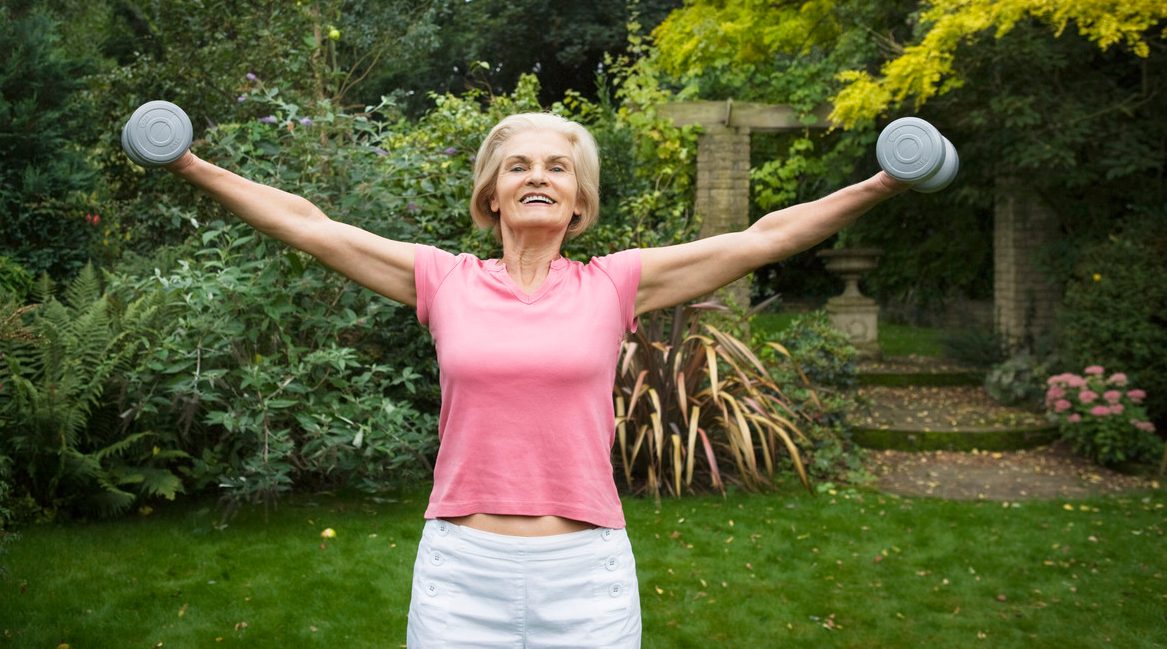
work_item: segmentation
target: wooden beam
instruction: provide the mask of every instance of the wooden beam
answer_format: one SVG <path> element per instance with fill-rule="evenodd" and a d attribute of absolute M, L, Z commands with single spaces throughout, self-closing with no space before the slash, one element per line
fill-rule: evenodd
<path fill-rule="evenodd" d="M 809 123 L 804 123 L 790 105 L 769 103 L 725 101 L 674 102 L 658 106 L 658 112 L 678 126 L 698 124 L 704 126 L 717 125 L 747 129 L 751 132 L 770 132 L 793 131 L 809 128 L 826 128 L 833 125 L 828 118 L 831 108 L 827 105 L 818 106 L 807 119 Z"/>

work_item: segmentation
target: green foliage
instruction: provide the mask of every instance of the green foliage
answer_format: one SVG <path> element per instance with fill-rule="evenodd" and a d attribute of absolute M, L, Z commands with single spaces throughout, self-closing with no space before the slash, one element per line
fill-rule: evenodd
<path fill-rule="evenodd" d="M 985 377 L 984 387 L 990 396 L 999 403 L 1009 406 L 1018 406 L 1030 409 L 1041 408 L 1045 394 L 1045 380 L 1049 375 L 1049 361 L 1040 360 L 1028 351 L 1023 351 L 994 366 Z"/>
<path fill-rule="evenodd" d="M 33 288 L 33 277 L 16 261 L 8 257 L 0 255 L 0 296 L 11 298 L 21 302 L 25 300 Z"/>
<path fill-rule="evenodd" d="M 536 71 L 544 82 L 539 100 L 547 106 L 574 91 L 590 98 L 596 90 L 595 70 L 602 68 L 606 55 L 622 52 L 627 42 L 629 20 L 657 24 L 668 11 L 679 4 L 678 0 L 596 0 L 584 3 L 564 3 L 551 0 L 440 0 L 429 4 L 433 28 L 423 51 L 403 64 L 383 66 L 368 83 L 370 91 L 384 94 L 388 88 L 408 90 L 412 94 L 403 98 L 413 115 L 425 109 L 426 92 L 461 94 L 467 88 L 486 89 L 499 94 L 511 91 L 523 76 Z"/>
<path fill-rule="evenodd" d="M 800 480 L 810 488 L 797 444 L 806 441 L 801 429 L 803 419 L 746 344 L 710 325 L 699 323 L 700 310 L 678 306 L 670 312 L 658 311 L 642 317 L 637 331 L 623 346 L 615 387 L 617 448 L 628 487 L 659 498 L 662 492 L 678 496 L 701 489 L 707 480 L 711 488 L 725 492 L 727 484 L 738 484 L 751 490 L 772 486 L 781 441 Z"/>
<path fill-rule="evenodd" d="M 413 316 L 407 309 L 359 288 L 303 255 L 257 235 L 244 224 L 206 226 L 198 245 L 172 267 L 146 278 L 121 277 L 121 288 L 134 294 L 161 294 L 175 309 L 164 337 L 127 376 L 130 407 L 139 418 L 172 431 L 194 458 L 182 475 L 194 491 L 217 484 L 228 501 L 267 500 L 296 488 L 329 488 L 344 485 L 373 490 L 421 477 L 426 471 L 436 445 L 434 416 L 420 413 L 409 401 L 426 382 L 406 361 L 412 353 L 404 342 L 385 337 Z"/>
<path fill-rule="evenodd" d="M 1163 442 L 1154 435 L 1155 427 L 1148 419 L 1143 403 L 1147 395 L 1145 391 L 1135 387 L 1125 373 L 1115 372 L 1107 376 L 1103 366 L 1094 365 L 1084 369 L 1083 376 L 1067 372 L 1049 378 L 1045 404 L 1050 418 L 1057 423 L 1064 439 L 1068 440 L 1075 452 L 1101 465 L 1111 466 L 1129 462 L 1147 462 L 1155 459 L 1162 449 Z"/>
<path fill-rule="evenodd" d="M 839 391 L 853 389 L 858 385 L 857 368 L 857 352 L 845 334 L 831 325 L 827 313 L 822 309 L 796 317 L 780 332 L 778 341 L 788 352 L 794 366 L 783 370 L 782 381 L 788 380 L 802 374 L 813 386 Z"/>
<path fill-rule="evenodd" d="M 96 179 L 82 146 L 88 108 L 79 98 L 86 64 L 65 54 L 60 44 L 56 23 L 41 10 L 17 11 L 0 5 L 0 51 L 6 52 L 0 65 L 0 173 L 0 210 L 4 224 L 0 231 L 0 249 L 34 275 L 46 272 L 57 278 L 72 276 L 86 263 L 94 231 L 83 220 Z"/>
<path fill-rule="evenodd" d="M 183 488 L 172 468 L 186 456 L 174 450 L 161 451 L 156 432 L 131 429 L 115 408 L 115 394 L 122 379 L 153 341 L 160 323 L 161 305 L 146 297 L 121 304 L 102 291 L 95 270 L 87 265 L 66 289 L 62 299 L 48 296 L 48 284 L 38 287 L 41 303 L 26 316 L 29 335 L 0 341 L 0 423 L 6 432 L 0 454 L 13 458 L 16 481 L 43 510 L 82 510 L 107 515 L 123 512 L 140 499 L 158 497 L 173 499 Z"/>
<path fill-rule="evenodd" d="M 1088 247 L 1081 254 L 1067 283 L 1063 306 L 1058 317 L 1058 348 L 1062 356 L 1075 365 L 1097 363 L 1107 367 L 1122 368 L 1151 395 L 1147 407 L 1152 418 L 1161 423 L 1167 421 L 1167 356 L 1162 352 L 1167 346 L 1167 288 L 1161 279 L 1167 275 L 1167 229 L 1163 223 L 1167 210 L 1152 213 L 1132 215 L 1119 232 Z"/>
<path fill-rule="evenodd" d="M 774 333 L 757 332 L 753 346 L 763 349 L 762 357 L 774 382 L 782 387 L 798 412 L 811 423 L 806 429 L 808 442 L 804 448 L 808 473 L 825 481 L 838 480 L 857 483 L 866 477 L 861 450 L 850 440 L 846 416 L 855 406 L 855 389 L 858 385 L 857 352 L 846 336 L 831 325 L 825 311 L 819 310 L 794 317 L 785 327 Z"/>

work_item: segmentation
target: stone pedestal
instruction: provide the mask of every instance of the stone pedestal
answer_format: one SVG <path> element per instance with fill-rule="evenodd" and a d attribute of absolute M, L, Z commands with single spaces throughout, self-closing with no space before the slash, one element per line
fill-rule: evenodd
<path fill-rule="evenodd" d="M 818 256 L 824 259 L 827 270 L 842 277 L 846 284 L 842 294 L 828 300 L 825 308 L 833 327 L 845 334 L 858 351 L 861 358 L 879 358 L 881 353 L 878 343 L 878 321 L 879 307 L 875 300 L 861 294 L 858 284 L 862 274 L 876 268 L 881 251 L 877 249 L 835 249 L 819 251 Z"/>

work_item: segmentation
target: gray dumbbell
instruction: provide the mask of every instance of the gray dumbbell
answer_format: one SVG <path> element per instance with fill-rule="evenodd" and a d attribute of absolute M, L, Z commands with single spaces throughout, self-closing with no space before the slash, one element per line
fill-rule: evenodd
<path fill-rule="evenodd" d="M 122 146 L 128 157 L 140 166 L 151 167 L 162 166 L 178 160 L 190 146 L 194 132 L 189 118 L 181 108 L 174 104 L 164 101 L 150 101 L 139 107 L 128 120 L 122 130 L 121 139 Z"/>
<path fill-rule="evenodd" d="M 914 117 L 903 117 L 892 122 L 881 132 L 876 145 L 876 153 L 879 164 L 887 173 L 898 180 L 912 184 L 915 191 L 926 193 L 937 192 L 948 186 L 956 176 L 959 169 L 959 158 L 955 148 L 947 138 L 943 137 L 937 129 L 924 120 Z"/>

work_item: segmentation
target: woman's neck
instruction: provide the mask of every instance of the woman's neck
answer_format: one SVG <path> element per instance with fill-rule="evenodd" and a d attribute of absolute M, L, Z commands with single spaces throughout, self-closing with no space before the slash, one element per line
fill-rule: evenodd
<path fill-rule="evenodd" d="M 517 250 L 505 247 L 501 260 L 513 281 L 526 293 L 534 293 L 542 284 L 548 275 L 551 264 L 561 256 L 558 248 L 521 249 Z"/>

